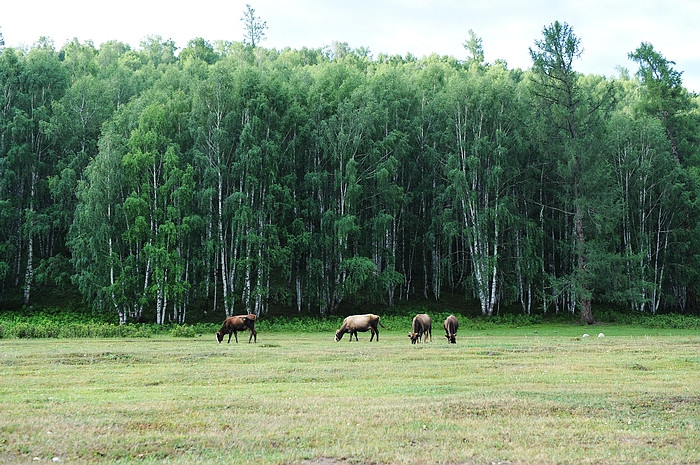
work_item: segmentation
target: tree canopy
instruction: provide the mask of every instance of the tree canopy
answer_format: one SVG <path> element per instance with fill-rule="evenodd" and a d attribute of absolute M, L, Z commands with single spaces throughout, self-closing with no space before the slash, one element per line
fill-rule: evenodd
<path fill-rule="evenodd" d="M 674 65 L 646 42 L 629 55 L 641 65 L 637 76 L 611 78 L 581 74 L 574 68 L 582 43 L 565 22 L 548 25 L 531 49 L 532 69 L 509 69 L 504 62 L 484 63 L 481 40 L 470 30 L 465 61 L 452 57 L 370 56 L 369 51 L 338 43 L 326 49 L 266 49 L 260 46 L 266 26 L 249 6 L 243 20 L 249 27 L 245 42 L 209 42 L 197 37 L 178 53 L 173 42 L 149 36 L 137 50 L 116 41 L 100 45 L 71 41 L 58 50 L 47 39 L 26 50 L 3 48 L 0 58 L 0 301 L 19 295 L 30 306 L 38 286 L 76 288 L 93 307 L 118 313 L 121 323 L 155 313 L 156 322 L 184 322 L 193 305 L 224 316 L 248 311 L 264 315 L 273 304 L 309 314 L 335 313 L 346 302 L 392 305 L 398 300 L 441 299 L 446 292 L 478 302 L 485 316 L 507 306 L 518 306 L 526 313 L 572 313 L 592 323 L 595 303 L 608 302 L 643 312 L 697 310 L 700 265 L 694 252 L 700 238 L 698 223 L 698 97 L 685 91 Z"/>

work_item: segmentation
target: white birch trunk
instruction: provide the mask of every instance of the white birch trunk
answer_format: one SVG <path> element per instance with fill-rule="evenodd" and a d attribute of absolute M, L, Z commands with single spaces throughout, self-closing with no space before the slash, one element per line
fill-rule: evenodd
<path fill-rule="evenodd" d="M 490 262 L 494 262 L 491 265 L 493 268 L 491 280 L 491 291 L 489 299 L 489 317 L 493 314 L 495 304 L 497 300 L 497 283 L 498 261 L 499 226 L 498 213 L 498 201 L 499 197 L 497 193 L 495 203 L 494 226 L 493 250 Z"/>
<path fill-rule="evenodd" d="M 222 297 L 223 297 L 225 313 L 227 317 L 232 316 L 232 312 L 229 305 L 228 292 L 228 279 L 227 270 L 226 249 L 226 245 L 224 241 L 223 226 L 223 177 L 220 169 L 219 168 L 218 175 L 218 242 L 222 284 Z"/>
<path fill-rule="evenodd" d="M 112 290 L 111 292 L 112 304 L 117 312 L 119 319 L 119 324 L 121 325 L 126 323 L 126 313 L 117 303 L 116 295 L 114 291 L 115 279 L 115 273 L 113 259 L 113 239 L 110 233 L 108 240 L 108 251 L 110 263 L 110 287 Z M 111 203 L 108 203 L 107 207 L 107 211 L 108 221 L 111 225 L 112 221 L 112 212 Z"/>
<path fill-rule="evenodd" d="M 30 302 L 31 292 L 32 285 L 34 272 L 33 265 L 33 254 L 34 240 L 33 235 L 30 231 L 27 246 L 27 264 L 25 272 L 24 300 L 24 304 L 28 306 Z"/>
<path fill-rule="evenodd" d="M 30 194 L 29 217 L 30 225 L 28 229 L 27 255 L 24 285 L 24 304 L 28 306 L 30 302 L 31 292 L 33 281 L 34 270 L 33 265 L 34 241 L 33 226 L 35 186 L 36 182 L 36 173 L 31 174 Z"/>
<path fill-rule="evenodd" d="M 162 306 L 161 311 L 162 315 L 161 320 L 164 325 L 166 318 L 167 314 L 168 298 L 167 286 L 168 280 L 168 274 L 166 270 L 164 277 L 162 286 L 159 288 L 159 292 L 161 292 L 163 296 L 162 301 Z"/>
<path fill-rule="evenodd" d="M 211 266 L 212 262 L 212 258 L 208 252 L 205 259 L 207 266 L 211 269 L 213 269 L 213 285 L 214 289 L 213 296 L 213 305 L 212 312 L 215 313 L 217 300 L 217 288 L 216 284 L 217 278 L 217 266 Z M 211 243 L 212 239 L 213 220 L 213 216 L 212 212 L 214 211 L 213 196 L 209 196 L 209 221 L 207 222 L 206 233 L 206 238 L 208 243 Z M 209 297 L 210 293 L 211 282 L 209 273 L 206 273 L 205 282 L 205 296 Z M 208 313 L 205 305 L 204 312 L 205 316 Z M 213 261 L 216 262 L 216 257 L 213 257 Z"/>

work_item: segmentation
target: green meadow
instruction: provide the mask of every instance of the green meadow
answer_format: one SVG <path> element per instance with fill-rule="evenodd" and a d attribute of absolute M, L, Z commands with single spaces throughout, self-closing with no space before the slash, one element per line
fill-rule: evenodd
<path fill-rule="evenodd" d="M 360 342 L 333 341 L 333 332 L 259 332 L 257 344 L 247 344 L 247 335 L 239 335 L 240 344 L 216 344 L 213 333 L 189 337 L 26 339 L 0 339 L 0 463 L 182 463 L 331 464 L 579 464 L 642 463 L 675 464 L 700 463 L 700 336 L 697 330 L 654 329 L 619 325 L 584 326 L 543 324 L 524 327 L 503 327 L 459 332 L 457 345 L 448 345 L 441 331 L 434 331 L 432 343 L 411 345 L 404 331 L 382 330 L 379 343 L 369 343 L 369 333 L 360 334 Z"/>

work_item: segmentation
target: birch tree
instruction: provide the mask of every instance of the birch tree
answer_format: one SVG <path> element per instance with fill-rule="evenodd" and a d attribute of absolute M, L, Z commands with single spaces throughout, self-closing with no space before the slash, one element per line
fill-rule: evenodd
<path fill-rule="evenodd" d="M 480 302 L 482 314 L 491 316 L 499 300 L 501 269 L 501 253 L 511 208 L 509 197 L 511 190 L 509 186 L 513 177 L 510 171 L 514 167 L 509 152 L 510 139 L 514 130 L 511 118 L 515 113 L 515 87 L 509 79 L 507 71 L 499 65 L 483 71 L 479 70 L 469 74 L 466 80 L 459 79 L 450 84 L 456 88 L 453 114 L 455 155 L 448 160 L 448 178 L 451 184 L 450 192 L 454 200 L 453 207 L 465 238 L 472 264 L 474 294 Z"/>
<path fill-rule="evenodd" d="M 247 312 L 259 315 L 266 313 L 271 283 L 271 273 L 277 266 L 276 254 L 280 246 L 280 235 L 284 225 L 279 223 L 282 206 L 288 202 L 286 187 L 282 183 L 280 171 L 289 167 L 282 154 L 284 145 L 282 123 L 282 117 L 287 104 L 282 82 L 271 71 L 266 77 L 251 69 L 244 79 L 239 80 L 243 97 L 243 126 L 235 153 L 231 176 L 235 181 L 236 193 L 231 199 L 231 227 L 236 237 L 232 243 L 237 258 L 234 265 L 239 271 L 239 277 L 232 276 L 231 281 L 237 283 L 237 291 Z"/>
<path fill-rule="evenodd" d="M 54 253 L 50 245 L 56 232 L 49 220 L 51 202 L 48 187 L 48 179 L 55 174 L 56 160 L 56 146 L 60 135 L 53 116 L 53 106 L 63 95 L 68 84 L 66 76 L 51 42 L 43 38 L 25 57 L 18 57 L 15 53 L 3 51 L 4 62 L 9 64 L 3 87 L 3 161 L 6 182 L 2 200 L 15 211 L 4 215 L 12 218 L 12 223 L 8 224 L 13 237 L 4 243 L 13 251 L 11 271 L 16 286 L 22 286 L 25 306 L 30 303 L 38 262 Z"/>
<path fill-rule="evenodd" d="M 666 133 L 667 145 L 678 167 L 683 168 L 677 183 L 685 186 L 680 190 L 691 191 L 697 189 L 699 181 L 692 167 L 696 165 L 699 151 L 697 141 L 697 127 L 700 120 L 698 116 L 698 103 L 682 85 L 682 73 L 674 68 L 675 63 L 665 57 L 649 43 L 644 42 L 634 51 L 627 56 L 639 64 L 637 75 L 641 83 L 640 94 L 635 110 L 642 114 L 653 116 L 661 123 Z M 673 279 L 675 288 L 669 300 L 683 309 L 698 307 L 697 294 L 700 289 L 700 275 L 686 270 L 696 269 L 696 262 L 690 263 L 692 255 L 681 253 L 673 261 L 678 264 L 672 269 L 681 271 Z M 685 218 L 683 226 L 676 231 L 677 242 L 692 249 L 697 245 L 693 235 L 688 233 L 698 216 L 697 203 L 693 200 L 688 199 L 678 206 L 680 215 Z"/>
<path fill-rule="evenodd" d="M 445 196 L 446 184 L 444 180 L 445 161 L 444 152 L 452 152 L 454 139 L 453 122 L 450 118 L 453 106 L 446 93 L 446 85 L 455 74 L 454 68 L 442 61 L 431 60 L 417 73 L 416 79 L 421 101 L 416 124 L 415 143 L 417 147 L 417 160 L 415 186 L 415 203 L 412 218 L 416 223 L 411 230 L 416 238 L 422 238 L 414 242 L 409 239 L 404 242 L 413 248 L 411 262 L 415 261 L 420 270 L 416 272 L 423 277 L 420 294 L 425 298 L 440 299 L 442 291 L 445 286 L 445 277 L 449 278 L 452 258 L 449 252 L 449 248 L 456 234 L 456 227 L 450 227 L 452 219 L 449 211 L 446 207 L 450 202 Z M 404 272 L 409 282 L 412 281 L 413 271 L 411 267 Z M 453 286 L 455 281 L 447 279 Z"/>
<path fill-rule="evenodd" d="M 234 111 L 236 107 L 233 85 L 234 79 L 231 68 L 232 62 L 228 60 L 221 60 L 214 65 L 207 77 L 198 88 L 194 103 L 195 119 L 198 123 L 197 145 L 206 158 L 207 162 L 206 170 L 211 174 L 213 187 L 207 190 L 211 207 L 208 217 L 207 237 L 214 246 L 212 251 L 217 260 L 212 268 L 213 278 L 214 310 L 217 306 L 218 284 L 221 283 L 221 292 L 225 314 L 230 317 L 233 313 L 233 303 L 232 284 L 230 280 L 232 257 L 229 255 L 233 252 L 228 245 L 229 229 L 224 212 L 224 200 L 230 196 L 229 174 L 232 162 L 231 158 L 236 146 L 235 126 L 241 124 Z"/>
<path fill-rule="evenodd" d="M 615 171 L 622 207 L 621 240 L 625 258 L 624 283 L 625 300 L 635 311 L 656 313 L 660 307 L 663 286 L 667 268 L 669 242 L 676 212 L 673 191 L 679 177 L 671 153 L 664 149 L 665 144 L 662 125 L 645 116 L 635 121 L 624 115 L 618 115 L 611 123 L 616 142 Z"/>
<path fill-rule="evenodd" d="M 92 303 L 94 308 L 103 311 L 113 311 L 117 313 L 120 325 L 126 323 L 129 316 L 134 316 L 132 302 L 127 293 L 123 273 L 134 271 L 123 268 L 126 257 L 122 235 L 124 228 L 122 219 L 123 185 L 121 161 L 124 152 L 120 150 L 121 144 L 115 140 L 116 134 L 107 132 L 101 139 L 99 153 L 85 169 L 85 179 L 79 182 L 77 190 L 78 203 L 70 229 L 67 244 L 71 251 L 71 260 L 76 271 L 72 279 L 82 294 L 94 296 Z"/>

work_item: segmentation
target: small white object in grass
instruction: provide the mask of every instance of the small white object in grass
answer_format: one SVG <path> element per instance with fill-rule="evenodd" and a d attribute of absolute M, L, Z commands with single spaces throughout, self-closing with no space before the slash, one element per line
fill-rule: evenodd
<path fill-rule="evenodd" d="M 584 338 L 589 337 L 589 334 L 583 334 L 582 338 L 583 337 Z"/>
<path fill-rule="evenodd" d="M 600 338 L 605 337 L 604 333 L 599 333 L 598 336 Z"/>
<path fill-rule="evenodd" d="M 61 462 L 61 459 L 58 457 L 54 457 L 53 456 L 52 461 L 56 463 Z"/>

